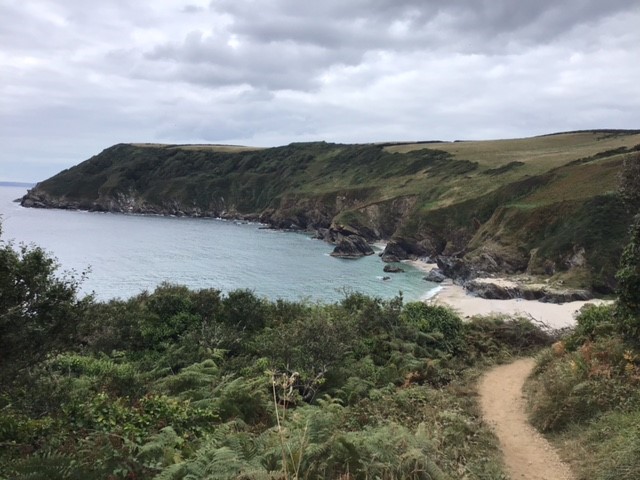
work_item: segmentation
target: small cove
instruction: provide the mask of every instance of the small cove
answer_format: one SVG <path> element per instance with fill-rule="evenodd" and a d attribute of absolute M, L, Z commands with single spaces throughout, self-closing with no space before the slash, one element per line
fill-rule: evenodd
<path fill-rule="evenodd" d="M 383 272 L 384 264 L 377 255 L 355 260 L 338 259 L 329 256 L 333 246 L 304 234 L 261 229 L 259 225 L 224 220 L 125 215 L 58 210 L 27 209 L 12 201 L 27 192 L 21 187 L 0 187 L 0 213 L 2 217 L 2 240 L 39 245 L 58 259 L 62 270 L 80 273 L 90 268 L 83 285 L 83 293 L 94 292 L 97 299 L 128 298 L 145 290 L 151 290 L 163 282 L 182 284 L 192 288 L 215 288 L 226 292 L 244 287 L 271 299 L 303 300 L 329 302 L 342 299 L 347 291 L 358 291 L 369 295 L 390 298 L 402 292 L 405 301 L 419 300 L 437 286 L 423 280 L 424 273 L 410 265 L 402 265 L 406 273 L 388 274 Z"/>

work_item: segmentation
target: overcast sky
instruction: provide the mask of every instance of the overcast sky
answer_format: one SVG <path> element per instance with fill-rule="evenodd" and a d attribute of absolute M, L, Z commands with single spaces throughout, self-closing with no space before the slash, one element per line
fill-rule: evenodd
<path fill-rule="evenodd" d="M 226 143 L 267 146 L 314 140 L 350 142 L 508 138 L 587 128 L 640 128 L 640 1 L 632 0 L 103 0 L 0 0 L 0 180 L 38 182 L 119 142 Z"/>

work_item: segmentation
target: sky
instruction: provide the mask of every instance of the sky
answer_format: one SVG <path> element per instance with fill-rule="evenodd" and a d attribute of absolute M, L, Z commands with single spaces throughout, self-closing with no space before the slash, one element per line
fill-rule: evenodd
<path fill-rule="evenodd" d="M 99 0 L 0 0 L 0 181 L 40 181 L 119 142 L 212 143 L 272 146 L 300 141 L 363 142 L 513 138 L 563 131 L 597 128 L 640 129 L 640 0 Z"/>

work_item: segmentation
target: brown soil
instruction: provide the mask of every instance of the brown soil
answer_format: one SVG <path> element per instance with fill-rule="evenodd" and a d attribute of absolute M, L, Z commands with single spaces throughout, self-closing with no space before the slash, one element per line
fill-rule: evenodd
<path fill-rule="evenodd" d="M 508 473 L 513 480 L 571 480 L 575 478 L 566 464 L 562 462 L 553 448 L 529 423 L 525 411 L 525 402 L 522 391 L 523 385 L 535 365 L 535 361 L 530 358 L 519 360 L 510 364 L 494 368 L 481 379 L 479 386 L 480 401 L 485 420 L 494 430 L 499 439 Z"/>

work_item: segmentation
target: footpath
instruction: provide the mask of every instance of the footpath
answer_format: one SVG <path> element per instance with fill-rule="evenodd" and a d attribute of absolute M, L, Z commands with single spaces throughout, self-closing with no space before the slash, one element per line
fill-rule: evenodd
<path fill-rule="evenodd" d="M 494 430 L 499 439 L 508 473 L 512 480 L 574 480 L 575 476 L 571 472 L 567 465 L 562 462 L 553 447 L 529 424 L 525 409 L 525 401 L 522 390 L 525 381 L 536 365 L 533 358 L 525 358 L 507 365 L 499 366 L 489 371 L 481 380 L 479 384 L 480 403 L 485 420 Z"/>

